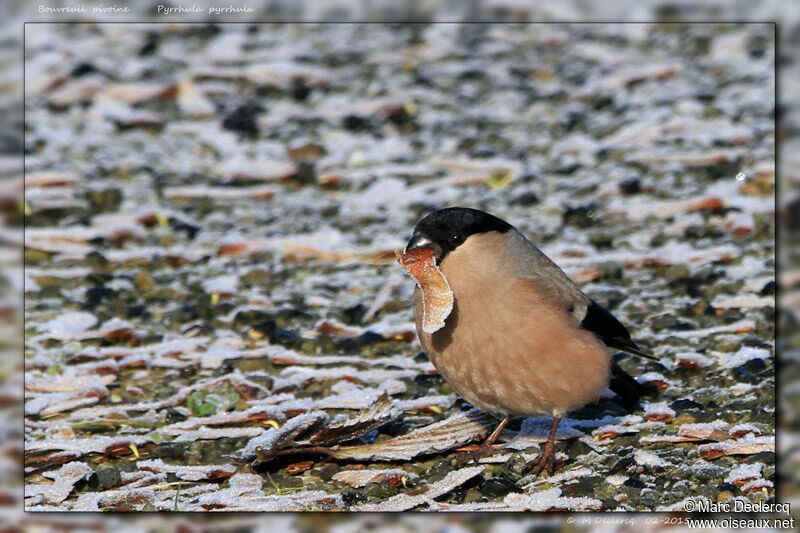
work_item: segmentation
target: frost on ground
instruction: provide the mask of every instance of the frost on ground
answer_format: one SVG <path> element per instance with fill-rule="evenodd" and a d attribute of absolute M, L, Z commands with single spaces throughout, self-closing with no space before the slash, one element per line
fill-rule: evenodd
<path fill-rule="evenodd" d="M 37 24 L 26 27 L 25 328 L 25 502 L 28 510 L 626 510 L 667 509 L 689 498 L 774 499 L 774 40 L 772 25 L 198 25 Z M 455 204 L 481 208 L 510 221 L 544 249 L 591 297 L 612 311 L 659 361 L 614 356 L 626 370 L 655 392 L 630 413 L 609 392 L 600 402 L 569 414 L 559 428 L 561 470 L 551 479 L 533 479 L 525 468 L 546 436 L 550 421 L 540 416 L 512 422 L 499 438 L 495 454 L 471 466 L 456 462 L 491 430 L 494 420 L 461 401 L 420 351 L 410 310 L 414 283 L 395 261 L 416 222 L 431 210 Z"/>

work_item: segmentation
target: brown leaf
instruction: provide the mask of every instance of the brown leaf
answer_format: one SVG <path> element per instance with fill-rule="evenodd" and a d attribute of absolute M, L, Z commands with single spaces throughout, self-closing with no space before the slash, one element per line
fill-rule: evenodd
<path fill-rule="evenodd" d="M 353 507 L 353 511 L 372 511 L 395 512 L 408 510 L 449 492 L 484 472 L 485 466 L 477 466 L 465 468 L 448 473 L 445 478 L 435 483 L 418 488 L 406 493 L 397 495 L 377 503 L 360 505 Z"/>
<path fill-rule="evenodd" d="M 669 383 L 663 380 L 657 379 L 653 379 L 649 380 L 644 380 L 640 382 L 643 386 L 657 390 L 661 390 L 665 389 L 669 387 Z"/>
<path fill-rule="evenodd" d="M 494 424 L 494 418 L 476 408 L 465 413 L 459 413 L 443 421 L 432 424 L 407 434 L 377 443 L 347 447 L 329 449 L 325 452 L 336 458 L 345 459 L 368 460 L 409 460 L 421 455 L 453 449 L 473 440 L 481 438 L 488 434 Z"/>
<path fill-rule="evenodd" d="M 718 442 L 702 445 L 698 447 L 698 454 L 704 459 L 711 460 L 728 455 L 750 455 L 759 453 L 763 451 L 770 451 L 774 452 L 774 437 L 753 437 L 738 441 Z"/>
<path fill-rule="evenodd" d="M 649 421 L 658 421 L 670 423 L 674 419 L 674 415 L 667 413 L 650 413 L 644 415 L 644 418 Z"/>
<path fill-rule="evenodd" d="M 730 435 L 735 439 L 740 439 L 748 435 L 752 435 L 757 437 L 761 435 L 761 431 L 754 427 L 743 427 L 741 428 L 735 427 L 731 428 Z"/>
<path fill-rule="evenodd" d="M 730 439 L 730 435 L 728 431 L 729 427 L 725 424 L 709 423 L 700 423 L 698 424 L 683 424 L 678 431 L 678 436 L 696 440 L 701 440 L 724 441 Z"/>
<path fill-rule="evenodd" d="M 310 469 L 313 465 L 314 461 L 309 460 L 291 464 L 284 469 L 289 474 L 298 474 L 306 471 Z"/>
<path fill-rule="evenodd" d="M 240 255 L 247 252 L 249 248 L 246 243 L 239 243 L 235 244 L 220 245 L 217 251 L 217 256 Z"/>
<path fill-rule="evenodd" d="M 228 380 L 231 384 L 244 399 L 249 400 L 260 399 L 265 397 L 270 393 L 267 389 L 237 374 L 231 374 L 228 378 Z"/>
<path fill-rule="evenodd" d="M 595 438 L 600 441 L 604 440 L 608 440 L 616 438 L 620 433 L 614 431 L 610 431 L 608 430 L 603 432 L 602 432 L 595 435 Z"/>

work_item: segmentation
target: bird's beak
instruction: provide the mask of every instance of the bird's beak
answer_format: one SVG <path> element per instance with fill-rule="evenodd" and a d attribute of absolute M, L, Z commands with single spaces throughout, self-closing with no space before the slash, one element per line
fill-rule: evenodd
<path fill-rule="evenodd" d="M 415 233 L 411 238 L 406 245 L 406 253 L 417 248 L 424 248 L 426 247 L 433 248 L 433 254 L 437 256 L 438 249 L 439 247 L 435 245 L 433 241 L 426 236 L 420 233 Z"/>
<path fill-rule="evenodd" d="M 441 252 L 441 248 L 437 245 L 428 237 L 422 234 L 414 234 L 407 244 L 405 249 L 405 253 L 406 253 L 414 249 L 428 247 L 432 248 L 434 256 L 438 258 Z"/>
<path fill-rule="evenodd" d="M 404 252 L 408 252 L 414 249 L 421 248 L 428 246 L 432 246 L 433 242 L 427 237 L 421 234 L 414 234 L 407 244 Z"/>

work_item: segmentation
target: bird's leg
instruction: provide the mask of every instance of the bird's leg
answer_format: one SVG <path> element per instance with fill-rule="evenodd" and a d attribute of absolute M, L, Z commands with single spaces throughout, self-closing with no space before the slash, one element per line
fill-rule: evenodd
<path fill-rule="evenodd" d="M 459 463 L 465 464 L 472 460 L 478 461 L 478 459 L 491 453 L 493 444 L 510 421 L 512 419 L 512 415 L 506 415 L 494 430 L 488 437 L 479 447 L 477 450 L 470 452 L 466 452 L 466 454 L 460 458 Z"/>
<path fill-rule="evenodd" d="M 531 466 L 531 472 L 534 476 L 538 476 L 543 470 L 547 469 L 548 475 L 552 475 L 554 473 L 555 461 L 555 438 L 561 417 L 559 416 L 554 416 L 553 421 L 548 438 L 540 455 L 534 461 Z"/>
<path fill-rule="evenodd" d="M 504 429 L 510 421 L 512 417 L 511 415 L 506 415 L 494 430 L 482 444 L 479 448 L 479 451 L 485 454 L 491 453 L 491 448 L 494 443 Z"/>

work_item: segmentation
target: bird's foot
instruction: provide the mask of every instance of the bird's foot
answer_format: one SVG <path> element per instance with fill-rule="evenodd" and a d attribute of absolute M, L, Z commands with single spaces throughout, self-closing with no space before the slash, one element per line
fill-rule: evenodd
<path fill-rule="evenodd" d="M 461 454 L 456 459 L 456 466 L 460 467 L 465 465 L 472 461 L 478 464 L 478 460 L 483 457 L 490 455 L 494 452 L 492 445 L 512 418 L 512 415 L 506 415 L 483 443 L 475 448 L 470 448 L 467 450 L 463 450 Z"/>
<path fill-rule="evenodd" d="M 556 470 L 560 469 L 563 464 L 562 462 L 557 460 L 555 454 L 555 447 L 551 448 L 547 448 L 535 459 L 526 467 L 530 475 L 539 476 L 542 472 L 546 471 L 548 476 L 552 476 Z"/>
<path fill-rule="evenodd" d="M 462 451 L 456 455 L 455 464 L 454 466 L 459 467 L 465 466 L 471 462 L 477 464 L 481 458 L 489 456 L 493 454 L 494 450 L 491 445 L 487 445 L 484 443 L 474 449 Z"/>

